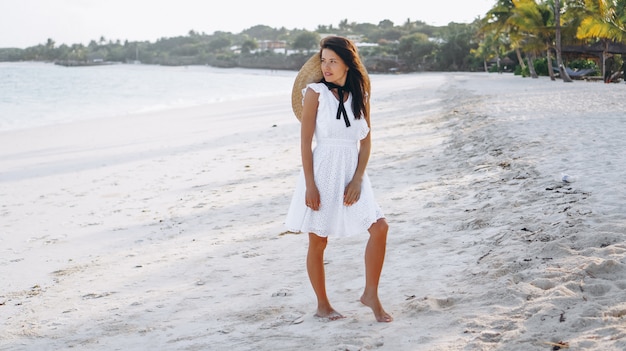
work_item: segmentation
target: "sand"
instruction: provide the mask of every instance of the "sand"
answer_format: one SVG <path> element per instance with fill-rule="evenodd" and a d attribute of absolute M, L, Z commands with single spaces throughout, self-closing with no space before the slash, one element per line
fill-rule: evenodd
<path fill-rule="evenodd" d="M 373 149 L 368 169 L 377 197 L 390 225 L 387 254 L 379 291 L 384 307 L 396 319 L 391 323 L 376 323 L 371 310 L 358 302 L 364 284 L 363 253 L 367 236 L 330 240 L 326 254 L 327 286 L 332 304 L 347 318 L 329 323 L 315 318 L 315 298 L 305 271 L 307 235 L 284 231 L 283 222 L 299 169 L 299 123 L 290 112 L 290 97 L 281 95 L 113 119 L 97 120 L 0 133 L 0 350 L 536 350 L 626 350 L 626 157 L 626 85 L 579 81 L 570 83 L 485 73 L 433 73 L 373 77 Z"/>

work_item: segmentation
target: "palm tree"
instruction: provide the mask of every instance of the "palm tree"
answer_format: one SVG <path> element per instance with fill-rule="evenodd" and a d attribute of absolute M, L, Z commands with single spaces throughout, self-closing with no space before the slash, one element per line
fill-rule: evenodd
<path fill-rule="evenodd" d="M 506 38 L 504 34 L 493 31 L 492 32 L 482 33 L 480 34 L 482 37 L 478 44 L 478 47 L 470 50 L 470 53 L 474 55 L 474 57 L 479 58 L 483 61 L 483 65 L 485 72 L 488 72 L 488 67 L 487 65 L 488 61 L 494 58 L 497 60 L 498 68 L 498 72 L 500 69 L 499 65 L 500 63 L 500 58 L 505 52 L 506 42 Z"/>
<path fill-rule="evenodd" d="M 553 31 L 551 27 L 552 21 L 552 13 L 546 3 L 537 4 L 534 0 L 513 0 L 514 8 L 511 15 L 507 21 L 511 26 L 516 28 L 523 38 L 523 47 L 525 51 L 529 53 L 529 67 L 532 78 L 539 78 L 534 68 L 533 60 L 538 53 L 545 50 L 547 57 L 548 69 L 551 79 L 554 79 L 554 75 L 550 53 Z"/>
<path fill-rule="evenodd" d="M 585 0 L 559 0 L 561 8 L 560 18 L 561 46 L 563 49 L 563 45 L 580 46 L 587 44 L 588 40 L 578 39 L 576 35 L 577 32 L 583 19 L 588 16 L 586 9 L 584 4 Z"/>
<path fill-rule="evenodd" d="M 618 42 L 624 42 L 626 38 L 626 0 L 585 0 L 585 6 L 588 16 L 583 19 L 578 29 L 577 36 L 580 39 L 596 38 L 606 40 Z"/>
<path fill-rule="evenodd" d="M 559 68 L 560 75 L 564 83 L 565 82 L 572 82 L 571 78 L 565 69 L 563 63 L 561 53 L 561 12 L 560 0 L 554 0 L 554 6 L 555 28 L 555 46 L 557 59 L 557 63 Z"/>
<path fill-rule="evenodd" d="M 487 38 L 491 35 L 498 37 L 501 33 L 509 36 L 509 42 L 511 46 L 515 51 L 522 70 L 526 68 L 520 50 L 522 41 L 522 37 L 518 33 L 516 28 L 511 25 L 508 20 L 512 15 L 515 7 L 512 0 L 498 0 L 493 8 L 487 12 L 486 16 L 482 20 L 482 25 L 480 29 L 481 33 Z M 493 50 L 497 51 L 501 48 L 493 48 Z M 489 32 L 493 32 L 493 34 L 489 34 Z"/>
<path fill-rule="evenodd" d="M 586 14 L 577 30 L 576 36 L 580 39 L 599 39 L 604 43 L 604 47 L 602 65 L 602 75 L 604 76 L 606 72 L 606 66 L 605 61 L 608 56 L 608 47 L 610 42 L 626 42 L 626 0 L 584 0 L 584 6 Z"/>

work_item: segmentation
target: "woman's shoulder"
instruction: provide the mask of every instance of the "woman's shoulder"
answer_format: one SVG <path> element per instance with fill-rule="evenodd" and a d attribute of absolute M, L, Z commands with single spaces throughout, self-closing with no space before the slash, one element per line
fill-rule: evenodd
<path fill-rule="evenodd" d="M 306 85 L 307 86 L 303 89 L 303 93 L 310 88 L 310 89 L 319 94 L 319 93 L 323 91 L 323 87 L 327 89 L 325 85 L 322 83 L 310 83 Z"/>

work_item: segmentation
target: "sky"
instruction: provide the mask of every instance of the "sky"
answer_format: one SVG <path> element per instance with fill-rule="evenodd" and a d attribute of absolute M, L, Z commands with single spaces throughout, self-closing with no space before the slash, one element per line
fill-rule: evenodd
<path fill-rule="evenodd" d="M 273 28 L 302 29 L 313 31 L 320 25 L 337 26 L 342 21 L 377 24 L 383 20 L 391 20 L 397 26 L 409 21 L 422 21 L 432 25 L 445 25 L 450 22 L 469 23 L 485 14 L 494 5 L 496 0 L 377 0 L 373 1 L 335 0 L 308 1 L 296 0 L 0 0 L 0 48 L 14 47 L 23 48 L 45 43 L 49 37 L 58 45 L 81 43 L 87 45 L 92 39 L 97 41 L 103 36 L 106 40 L 153 41 L 161 38 L 187 35 L 191 29 L 199 33 L 212 34 L 217 31 L 237 33 L 256 25 L 265 25 Z"/>

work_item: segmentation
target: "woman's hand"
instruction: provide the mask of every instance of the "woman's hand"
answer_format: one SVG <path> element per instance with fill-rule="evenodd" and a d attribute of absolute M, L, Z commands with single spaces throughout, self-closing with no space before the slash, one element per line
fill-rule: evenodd
<path fill-rule="evenodd" d="M 353 179 L 347 186 L 344 192 L 344 205 L 346 206 L 350 206 L 357 202 L 359 200 L 361 191 L 361 181 L 360 181 Z"/>
<path fill-rule="evenodd" d="M 306 206 L 310 208 L 315 211 L 319 210 L 321 201 L 320 200 L 320 195 L 317 187 L 315 186 L 311 186 L 313 187 L 306 187 L 305 202 Z"/>

